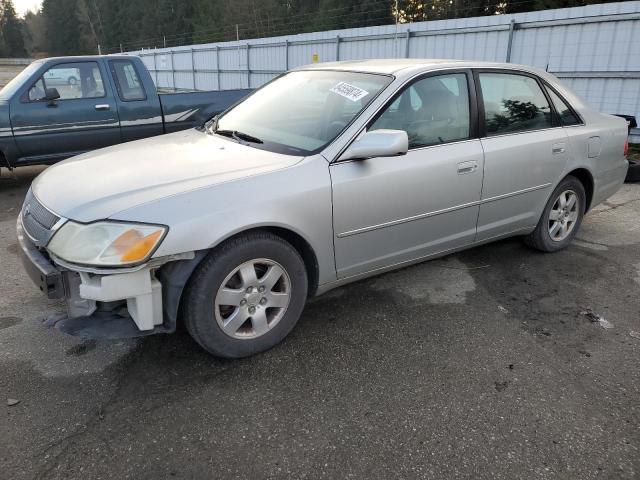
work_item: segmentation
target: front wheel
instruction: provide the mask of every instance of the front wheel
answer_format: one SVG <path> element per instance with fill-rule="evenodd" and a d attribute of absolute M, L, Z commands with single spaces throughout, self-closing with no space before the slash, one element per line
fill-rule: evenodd
<path fill-rule="evenodd" d="M 204 349 L 217 356 L 229 358 L 241 358 L 269 349 L 285 338 L 298 321 L 305 304 L 308 286 L 305 265 L 297 251 L 288 243 L 279 237 L 267 232 L 259 232 L 240 236 L 225 243 L 210 253 L 197 268 L 185 291 L 183 314 L 186 326 L 190 334 Z"/>
<path fill-rule="evenodd" d="M 525 243 L 532 247 L 545 252 L 555 252 L 567 247 L 575 236 L 581 224 L 586 208 L 586 196 L 583 184 L 576 178 L 568 175 L 555 189 L 545 207 L 536 229 L 529 235 L 524 237 Z"/>

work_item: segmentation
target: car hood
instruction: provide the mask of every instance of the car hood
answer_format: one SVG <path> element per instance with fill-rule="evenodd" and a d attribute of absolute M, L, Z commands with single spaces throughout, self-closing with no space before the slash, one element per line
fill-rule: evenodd
<path fill-rule="evenodd" d="M 229 139 L 192 129 L 184 131 L 109 147 L 68 159 L 49 168 L 37 177 L 32 186 L 33 192 L 42 204 L 58 215 L 82 222 L 108 218 L 123 210 L 166 197 L 292 166 L 304 158 L 274 153 L 243 145 Z"/>

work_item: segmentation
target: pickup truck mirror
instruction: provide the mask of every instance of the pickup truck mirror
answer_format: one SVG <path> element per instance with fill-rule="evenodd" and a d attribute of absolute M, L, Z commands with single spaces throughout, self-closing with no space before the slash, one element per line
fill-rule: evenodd
<path fill-rule="evenodd" d="M 48 103 L 52 105 L 54 101 L 60 98 L 60 94 L 56 88 L 46 88 L 45 95 L 45 99 L 50 102 Z"/>
<path fill-rule="evenodd" d="M 376 157 L 397 156 L 406 154 L 408 150 L 408 137 L 407 132 L 400 130 L 381 129 L 367 132 L 349 146 L 340 158 L 340 160 L 358 159 L 364 159 Z"/>

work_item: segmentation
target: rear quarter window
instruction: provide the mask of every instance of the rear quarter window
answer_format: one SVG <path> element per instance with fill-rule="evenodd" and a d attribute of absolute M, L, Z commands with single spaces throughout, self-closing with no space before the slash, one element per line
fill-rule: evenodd
<path fill-rule="evenodd" d="M 146 100 L 146 94 L 139 76 L 133 62 L 129 60 L 114 60 L 110 62 L 110 68 L 120 99 L 124 101 L 135 101 Z"/>
<path fill-rule="evenodd" d="M 581 125 L 583 122 L 577 115 L 571 107 L 551 88 L 547 86 L 547 91 L 557 112 L 561 122 L 562 126 Z"/>

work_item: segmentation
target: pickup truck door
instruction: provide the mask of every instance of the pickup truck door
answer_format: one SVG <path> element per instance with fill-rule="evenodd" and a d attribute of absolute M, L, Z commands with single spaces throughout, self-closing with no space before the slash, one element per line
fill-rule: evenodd
<path fill-rule="evenodd" d="M 115 144 L 121 141 L 118 112 L 106 81 L 106 73 L 99 62 L 91 61 L 78 61 L 51 65 L 35 77 L 30 80 L 24 90 L 12 100 L 11 115 L 14 136 L 19 153 L 17 163 L 40 163 L 58 160 L 91 150 Z M 45 97 L 46 89 L 55 89 L 59 92 L 60 98 L 49 102 Z"/>
<path fill-rule="evenodd" d="M 122 137 L 125 142 L 159 135 L 164 133 L 163 115 L 159 98 L 154 84 L 148 72 L 144 67 L 139 59 L 124 59 L 121 58 L 107 61 L 116 96 L 120 121 Z"/>

